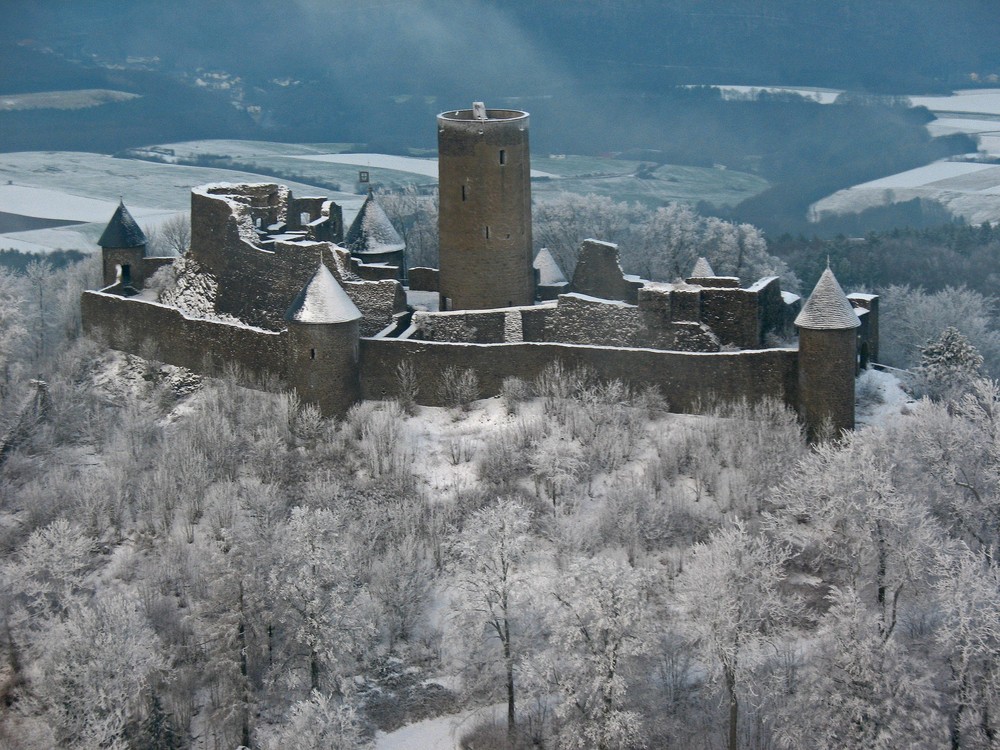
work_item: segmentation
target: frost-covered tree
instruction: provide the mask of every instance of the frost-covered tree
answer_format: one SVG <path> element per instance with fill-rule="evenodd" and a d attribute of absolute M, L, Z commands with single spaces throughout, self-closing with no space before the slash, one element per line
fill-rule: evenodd
<path fill-rule="evenodd" d="M 26 330 L 25 290 L 18 276 L 5 268 L 0 268 L 0 361 L 3 369 L 0 373 L 0 400 L 6 397 L 8 384 L 12 373 L 11 368 L 13 363 L 17 361 L 23 347 Z"/>
<path fill-rule="evenodd" d="M 552 505 L 553 513 L 557 512 L 559 498 L 577 482 L 579 474 L 583 467 L 582 458 L 582 449 L 579 443 L 561 434 L 555 433 L 546 437 L 535 445 L 528 460 L 540 499 L 547 499 Z"/>
<path fill-rule="evenodd" d="M 341 526 L 339 519 L 330 510 L 296 507 L 275 538 L 274 562 L 270 575 L 276 619 L 282 625 L 286 644 L 283 665 L 291 673 L 304 666 L 308 677 L 307 685 L 311 691 L 337 686 L 335 679 L 347 666 L 352 666 L 367 648 L 373 636 L 373 624 L 370 614 L 363 605 L 362 589 L 356 586 L 345 563 L 346 559 L 339 535 Z"/>
<path fill-rule="evenodd" d="M 266 746 L 272 750 L 285 750 L 290 747 L 299 750 L 366 750 L 374 745 L 372 740 L 364 734 L 362 724 L 356 711 L 351 705 L 331 695 L 314 691 L 307 700 L 299 701 L 292 705 L 287 722 L 276 732 Z"/>
<path fill-rule="evenodd" d="M 549 248 L 568 277 L 572 275 L 580 242 L 590 237 L 618 244 L 624 270 L 652 280 L 669 281 L 688 276 L 699 256 L 707 257 L 717 274 L 736 276 L 749 283 L 762 276 L 781 275 L 784 289 L 798 290 L 799 282 L 783 261 L 769 254 L 762 231 L 748 224 L 735 224 L 713 217 L 702 217 L 686 204 L 674 203 L 654 210 L 639 204 L 630 204 L 595 195 L 561 194 L 557 197 L 540 200 L 533 210 L 533 234 L 537 245 Z"/>
<path fill-rule="evenodd" d="M 929 515 L 923 504 L 897 487 L 894 476 L 896 469 L 879 432 L 859 432 L 846 435 L 842 444 L 817 447 L 788 478 L 775 500 L 779 507 L 777 518 L 778 533 L 797 548 L 799 564 L 822 576 L 827 583 L 854 590 L 877 608 L 881 628 L 888 638 L 897 625 L 901 598 L 906 590 L 913 594 L 926 582 L 934 551 L 942 541 L 941 529 Z"/>
<path fill-rule="evenodd" d="M 452 600 L 458 627 L 465 637 L 472 640 L 470 651 L 481 653 L 478 643 L 485 637 L 496 641 L 500 652 L 485 656 L 486 664 L 499 662 L 502 666 L 506 691 L 508 734 L 513 735 L 515 727 L 515 669 L 519 662 L 521 650 L 516 646 L 515 637 L 524 604 L 524 589 L 527 582 L 525 564 L 531 538 L 529 532 L 530 512 L 513 500 L 500 500 L 497 504 L 480 510 L 467 519 L 462 530 L 451 539 L 450 550 L 453 559 L 451 571 L 455 579 L 456 593 Z M 477 661 L 478 669 L 487 666 Z"/>
<path fill-rule="evenodd" d="M 750 533 L 740 522 L 718 531 L 705 543 L 695 545 L 690 557 L 676 583 L 678 596 L 701 654 L 711 675 L 721 679 L 728 707 L 727 748 L 738 750 L 741 693 L 747 691 L 754 666 L 762 657 L 762 649 L 776 641 L 780 632 L 789 627 L 802 610 L 802 604 L 796 597 L 784 594 L 781 588 L 786 577 L 785 566 L 791 554 L 790 549 L 777 544 L 766 537 Z"/>
<path fill-rule="evenodd" d="M 38 663 L 44 678 L 35 681 L 35 687 L 56 730 L 61 746 L 92 750 L 125 750 L 128 746 L 125 735 L 129 723 L 140 717 L 143 691 L 152 674 L 166 666 L 156 637 L 137 601 L 121 594 L 99 595 L 93 603 L 79 607 L 67 619 L 54 625 L 46 635 L 44 652 Z"/>
<path fill-rule="evenodd" d="M 949 730 L 952 749 L 972 748 L 985 750 L 994 746 L 1000 735 L 997 714 L 1000 703 L 1000 666 L 997 656 L 1000 651 L 1000 570 L 995 560 L 984 554 L 961 549 L 955 554 L 939 554 L 938 558 L 941 574 L 934 586 L 941 619 L 936 634 L 937 645 L 949 668 Z"/>
<path fill-rule="evenodd" d="M 974 380 L 979 377 L 984 358 L 968 339 L 952 325 L 943 330 L 938 337 L 927 342 L 921 349 L 920 361 L 914 371 L 917 379 L 916 386 L 919 392 L 936 400 L 951 398 L 959 395 L 968 389 Z"/>
<path fill-rule="evenodd" d="M 20 548 L 16 556 L 3 568 L 3 578 L 6 586 L 19 605 L 11 617 L 16 630 L 32 630 L 46 627 L 48 621 L 62 619 L 73 605 L 80 600 L 85 576 L 92 569 L 94 540 L 79 526 L 61 518 L 32 533 Z"/>
<path fill-rule="evenodd" d="M 380 190 L 376 193 L 376 197 L 393 226 L 406 245 L 406 261 L 408 267 L 423 266 L 438 267 L 438 199 L 436 190 L 430 195 L 422 193 L 415 185 L 408 185 L 399 191 Z"/>
<path fill-rule="evenodd" d="M 926 671 L 907 656 L 896 639 L 886 636 L 878 614 L 867 607 L 853 590 L 834 588 L 829 597 L 832 605 L 820 627 L 818 648 L 811 667 L 777 727 L 778 739 L 788 748 L 815 748 L 819 750 L 892 750 L 903 747 L 924 750 L 944 747 L 947 740 Z"/>
<path fill-rule="evenodd" d="M 539 200 L 533 205 L 532 218 L 533 239 L 537 246 L 548 248 L 568 278 L 572 277 L 580 244 L 584 239 L 593 238 L 624 245 L 630 237 L 632 228 L 637 222 L 637 207 L 624 202 L 618 202 L 608 197 L 591 194 L 585 196 L 572 193 L 561 193 L 556 198 Z"/>
<path fill-rule="evenodd" d="M 648 652 L 651 644 L 646 601 L 651 581 L 647 573 L 607 557 L 574 560 L 555 580 L 552 593 L 553 605 L 545 616 L 550 635 L 549 649 L 534 660 L 533 669 L 543 689 L 553 690 L 559 699 L 555 709 L 558 724 L 558 746 L 567 750 L 624 750 L 641 745 L 643 736 L 642 717 L 627 706 L 629 659 Z"/>
<path fill-rule="evenodd" d="M 954 327 L 984 356 L 983 371 L 991 377 L 1000 376 L 1000 332 L 996 327 L 995 317 L 996 299 L 963 287 L 947 287 L 934 293 L 908 286 L 893 285 L 880 290 L 880 357 L 884 363 L 901 368 L 911 368 L 919 363 L 922 346 L 940 335 L 945 328 Z"/>

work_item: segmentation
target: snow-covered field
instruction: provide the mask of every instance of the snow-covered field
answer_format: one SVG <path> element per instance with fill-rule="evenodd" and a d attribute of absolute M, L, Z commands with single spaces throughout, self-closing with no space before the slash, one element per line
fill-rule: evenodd
<path fill-rule="evenodd" d="M 971 223 L 1000 221 L 1000 166 L 992 164 L 942 161 L 847 188 L 822 199 L 810 206 L 809 219 L 814 222 L 826 215 L 859 212 L 872 207 L 922 198 L 939 201 L 955 216 L 959 216 Z M 938 116 L 926 127 L 933 137 L 966 132 L 977 139 L 979 153 L 1000 158 L 1000 89 L 959 90 L 948 96 L 910 96 L 913 106 L 925 106 Z"/>
<path fill-rule="evenodd" d="M 780 93 L 791 93 L 812 99 L 822 104 L 832 104 L 843 90 L 813 87 L 779 86 L 766 86 L 732 85 L 719 84 L 711 86 L 721 91 L 724 99 L 733 99 L 750 97 L 754 98 L 761 93 L 773 94 Z"/>
<path fill-rule="evenodd" d="M 1000 165 L 964 162 L 942 161 L 841 190 L 816 202 L 810 208 L 809 219 L 816 222 L 824 216 L 863 211 L 868 208 L 920 198 L 936 200 L 945 206 L 954 214 L 973 224 L 1000 220 Z"/>
<path fill-rule="evenodd" d="M 293 158 L 312 161 L 317 161 L 366 167 L 388 169 L 416 174 L 437 179 L 438 175 L 438 163 L 436 158 L 421 158 L 393 155 L 368 153 L 295 155 Z M 538 177 L 559 178 L 555 174 L 532 169 L 531 176 Z"/>
<path fill-rule="evenodd" d="M 79 109 L 102 105 L 107 103 L 139 98 L 138 94 L 112 90 L 100 89 L 85 89 L 81 90 L 57 91 L 8 95 L 0 96 L 0 111 L 9 111 L 39 109 Z"/>
<path fill-rule="evenodd" d="M 69 192 L 14 184 L 0 184 L 0 212 L 9 213 L 38 218 L 68 220 L 83 222 L 95 222 L 106 221 L 114 211 L 117 205 L 117 201 L 75 195 Z M 167 209 L 153 209 L 130 204 L 129 209 L 133 216 L 139 221 L 151 216 L 176 213 Z"/>
<path fill-rule="evenodd" d="M 914 106 L 923 106 L 936 113 L 941 112 L 968 113 L 1000 116 L 1000 89 L 971 89 L 955 91 L 951 96 L 913 96 L 909 97 Z"/>
<path fill-rule="evenodd" d="M 190 207 L 190 187 L 211 182 L 255 182 L 278 181 L 289 186 L 297 195 L 328 195 L 344 207 L 346 220 L 351 220 L 363 200 L 362 196 L 336 192 L 303 183 L 256 174 L 231 170 L 165 164 L 82 152 L 0 152 L 0 212 L 42 218 L 86 222 L 76 226 L 0 234 L 0 249 L 13 248 L 28 252 L 49 252 L 55 249 L 94 250 L 96 242 L 121 197 L 142 226 L 155 225 Z"/>

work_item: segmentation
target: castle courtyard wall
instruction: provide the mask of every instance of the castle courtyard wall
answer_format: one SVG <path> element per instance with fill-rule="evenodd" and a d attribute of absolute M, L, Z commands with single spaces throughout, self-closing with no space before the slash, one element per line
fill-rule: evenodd
<path fill-rule="evenodd" d="M 473 344 L 383 339 L 361 339 L 361 396 L 366 399 L 384 399 L 398 396 L 397 367 L 403 362 L 412 363 L 419 386 L 418 402 L 428 405 L 443 405 L 438 390 L 442 372 L 451 367 L 473 370 L 478 377 L 481 397 L 497 396 L 504 378 L 515 377 L 531 380 L 553 361 L 559 360 L 567 367 L 587 366 L 603 379 L 619 379 L 638 387 L 656 385 L 668 401 L 671 411 L 692 412 L 715 400 L 778 398 L 793 407 L 797 405 L 798 384 L 797 379 L 798 352 L 794 349 L 770 349 L 738 352 L 692 353 L 632 348 L 599 347 L 549 343 Z"/>
<path fill-rule="evenodd" d="M 205 374 L 220 374 L 228 364 L 237 366 L 255 379 L 265 380 L 268 375 L 286 379 L 287 344 L 285 332 L 273 332 L 247 326 L 240 326 L 209 320 L 188 318 L 175 308 L 136 298 L 126 298 L 94 291 L 85 291 L 81 297 L 81 310 L 84 330 L 87 335 L 111 348 L 139 355 L 147 355 L 152 351 L 157 360 Z"/>

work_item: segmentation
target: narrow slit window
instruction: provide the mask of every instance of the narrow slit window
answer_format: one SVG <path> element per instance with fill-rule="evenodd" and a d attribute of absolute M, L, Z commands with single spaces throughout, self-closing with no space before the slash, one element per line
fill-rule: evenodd
<path fill-rule="evenodd" d="M 462 185 L 461 188 L 461 197 L 462 201 L 466 201 L 467 199 L 467 189 L 466 185 Z"/>
<path fill-rule="evenodd" d="M 311 347 L 310 352 L 310 359 L 315 359 L 316 357 L 316 349 Z"/>
<path fill-rule="evenodd" d="M 505 165 L 506 163 L 506 152 L 503 148 L 499 152 L 499 164 L 501 165 Z"/>
<path fill-rule="evenodd" d="M 489 225 L 485 226 L 485 238 L 488 239 L 490 238 L 490 230 Z"/>

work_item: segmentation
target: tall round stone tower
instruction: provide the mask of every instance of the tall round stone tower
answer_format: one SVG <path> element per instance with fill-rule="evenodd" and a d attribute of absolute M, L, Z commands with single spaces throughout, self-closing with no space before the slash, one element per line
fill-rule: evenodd
<path fill-rule="evenodd" d="M 857 330 L 861 322 L 832 272 L 827 267 L 794 323 L 799 331 L 798 379 L 799 397 L 799 413 L 805 423 L 810 440 L 819 437 L 823 428 L 830 427 L 836 434 L 845 429 L 853 429 L 855 413 L 855 392 L 854 385 L 857 363 Z"/>
<path fill-rule="evenodd" d="M 535 292 L 532 253 L 529 134 L 529 114 L 518 110 L 487 109 L 480 101 L 471 109 L 445 112 L 438 116 L 439 177 L 440 204 L 439 223 L 440 249 L 440 310 L 481 309 L 532 304 Z"/>
<path fill-rule="evenodd" d="M 290 386 L 294 387 L 303 401 L 317 404 L 324 416 L 341 416 L 360 399 L 359 338 L 359 322 L 361 313 L 326 266 L 321 264 L 313 277 L 294 300 L 286 313 L 288 344 L 287 374 Z"/>

